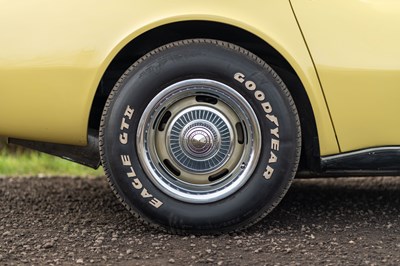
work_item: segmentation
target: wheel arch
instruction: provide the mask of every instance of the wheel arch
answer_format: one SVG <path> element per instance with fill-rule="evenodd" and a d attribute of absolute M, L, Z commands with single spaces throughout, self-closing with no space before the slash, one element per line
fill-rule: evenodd
<path fill-rule="evenodd" d="M 89 128 L 98 130 L 102 111 L 108 96 L 114 85 L 125 71 L 137 60 L 142 56 L 154 49 L 167 43 L 184 39 L 203 38 L 216 39 L 232 43 L 247 49 L 261 58 L 275 70 L 287 86 L 298 108 L 302 129 L 302 151 L 299 171 L 306 170 L 318 171 L 320 163 L 320 151 L 316 121 L 312 105 L 306 90 L 297 73 L 287 59 L 270 44 L 256 35 L 248 31 L 238 27 L 219 22 L 205 21 L 197 20 L 199 21 L 184 21 L 165 24 L 144 32 L 129 42 L 119 50 L 106 69 L 97 88 L 91 108 L 89 120 Z"/>

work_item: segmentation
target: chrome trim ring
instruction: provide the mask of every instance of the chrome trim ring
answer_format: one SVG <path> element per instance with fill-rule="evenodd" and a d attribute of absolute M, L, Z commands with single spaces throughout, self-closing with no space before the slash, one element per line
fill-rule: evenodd
<path fill-rule="evenodd" d="M 162 90 L 148 105 L 141 117 L 138 128 L 136 141 L 139 160 L 145 172 L 152 182 L 163 192 L 174 198 L 185 202 L 196 203 L 206 203 L 218 201 L 234 193 L 246 183 L 256 167 L 261 152 L 261 130 L 256 116 L 250 105 L 245 98 L 232 88 L 220 82 L 206 79 L 190 79 L 175 83 Z"/>

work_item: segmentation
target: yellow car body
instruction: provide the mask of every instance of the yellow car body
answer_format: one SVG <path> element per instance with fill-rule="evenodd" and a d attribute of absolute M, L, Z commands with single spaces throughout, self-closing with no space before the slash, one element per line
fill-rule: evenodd
<path fill-rule="evenodd" d="M 319 1 L 293 0 L 292 4 L 320 79 L 337 137 L 341 152 L 346 152 L 365 148 L 400 144 L 400 126 L 397 122 L 400 111 L 400 59 L 400 26 L 400 1 L 357 1 L 353 0 Z"/>
<path fill-rule="evenodd" d="M 120 0 L 108 1 L 100 0 L 20 1 L 0 0 L 0 136 L 8 137 L 12 142 L 55 154 L 95 167 L 99 165 L 99 157 L 88 163 L 80 148 L 88 147 L 98 157 L 97 141 L 100 127 L 114 115 L 108 105 L 113 105 L 113 93 L 109 96 L 114 84 L 117 91 L 126 76 L 134 76 L 131 69 L 123 74 L 134 63 L 146 67 L 146 54 L 154 57 L 164 53 L 155 49 L 174 50 L 170 47 L 188 47 L 199 39 L 218 40 L 245 48 L 266 62 L 286 84 L 299 113 L 302 137 L 300 171 L 304 175 L 326 175 L 399 174 L 400 168 L 397 164 L 400 152 L 400 125 L 398 117 L 400 110 L 400 1 L 344 0 L 257 0 L 241 1 L 237 0 L 203 1 Z M 131 156 L 121 154 L 123 169 L 128 168 L 123 174 L 135 179 L 130 181 L 140 200 L 147 200 L 149 208 L 167 208 L 162 194 L 157 197 L 140 177 L 136 177 L 137 169 Z M 279 151 L 279 140 L 272 139 L 271 154 L 264 161 L 263 177 L 269 181 L 274 171 L 273 164 L 283 158 L 274 154 L 273 150 Z M 131 119 L 135 110 L 128 105 L 122 119 L 120 143 L 126 144 L 129 125 L 125 119 Z M 113 176 L 104 146 L 105 138 L 100 128 L 100 149 L 108 176 Z M 202 143 L 201 134 L 207 135 L 208 129 L 202 128 L 202 132 L 191 139 L 194 149 L 215 143 Z M 238 86 L 256 84 L 240 71 L 234 75 Z M 155 187 L 173 194 L 167 186 L 154 179 Z M 186 231 L 185 225 L 172 225 L 172 231 Z M 152 216 L 139 210 L 139 214 L 153 222 Z M 222 223 L 204 230 L 226 228 Z M 194 182 L 193 177 L 198 173 L 188 176 L 183 182 Z M 279 188 L 280 193 L 284 193 L 290 181 Z M 167 172 L 181 174 L 172 165 Z M 289 162 L 297 169 L 298 157 Z M 146 138 L 137 133 L 138 144 Z M 257 99 L 265 99 L 264 94 L 254 94 Z M 228 223 L 226 227 L 229 231 L 236 226 Z M 223 85 L 210 82 L 223 91 Z M 147 176 L 151 176 L 153 170 L 145 169 Z M 166 44 L 191 39 L 186 43 Z M 182 201 L 196 201 L 189 196 Z M 268 107 L 266 117 L 272 121 Z M 280 135 L 271 129 L 272 137 Z M 300 147 L 294 147 L 293 151 L 300 153 Z M 205 40 L 204 47 L 214 42 Z M 252 216 L 249 223 L 258 219 Z M 199 232 L 188 227 L 187 231 Z M 54 152 L 54 146 L 62 152 Z M 213 43 L 221 47 L 226 44 Z M 171 156 L 166 150 L 162 153 Z"/>
<path fill-rule="evenodd" d="M 79 145 L 86 145 L 89 115 L 94 96 L 103 75 L 112 60 L 124 46 L 142 34 L 154 28 L 171 23 L 193 20 L 200 20 L 224 23 L 246 30 L 260 37 L 282 54 L 291 64 L 301 78 L 314 109 L 320 137 L 321 150 L 324 155 L 338 153 L 339 149 L 329 114 L 313 63 L 291 8 L 289 1 L 255 1 L 251 2 L 235 1 L 205 1 L 189 3 L 184 1 L 128 1 L 118 0 L 111 3 L 106 1 L 66 1 L 56 2 L 48 0 L 43 0 L 30 3 L 6 1 L 0 12 L 0 32 L 2 32 L 2 42 L 0 52 L 0 135 L 18 138 Z"/>
<path fill-rule="evenodd" d="M 3 0 L 0 19 L 1 44 L 0 57 L 0 135 L 18 138 L 81 145 L 85 145 L 90 108 L 101 78 L 111 61 L 124 46 L 147 31 L 168 23 L 195 20 L 211 21 L 228 24 L 248 31 L 264 40 L 282 54 L 296 71 L 304 86 L 312 105 L 318 129 L 321 156 L 370 147 L 400 144 L 400 126 L 396 121 L 400 110 L 398 85 L 400 80 L 399 20 L 400 4 L 395 1 L 308 1 L 304 0 L 282 1 L 207 1 L 188 3 L 184 1 L 115 1 L 111 3 L 104 1 L 57 1 L 42 0 L 29 3 Z"/>

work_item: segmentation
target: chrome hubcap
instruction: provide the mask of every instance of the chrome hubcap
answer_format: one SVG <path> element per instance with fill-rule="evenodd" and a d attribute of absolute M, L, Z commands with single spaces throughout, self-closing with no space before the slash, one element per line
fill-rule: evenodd
<path fill-rule="evenodd" d="M 248 102 L 237 92 L 229 86 L 216 81 L 204 79 L 191 79 L 178 82 L 162 90 L 149 104 L 143 113 L 139 124 L 136 141 L 139 160 L 146 174 L 158 188 L 173 198 L 187 202 L 196 203 L 204 203 L 213 202 L 227 197 L 243 186 L 251 176 L 257 164 L 261 148 L 260 127 L 256 116 Z"/>
<path fill-rule="evenodd" d="M 229 158 L 229 153 L 231 150 L 231 142 L 233 138 L 233 133 L 228 121 L 222 113 L 205 106 L 200 109 L 196 107 L 189 108 L 178 114 L 175 120 L 171 123 L 170 133 L 168 137 L 169 146 L 169 152 L 176 163 L 190 172 L 195 173 L 205 173 L 215 170 Z"/>

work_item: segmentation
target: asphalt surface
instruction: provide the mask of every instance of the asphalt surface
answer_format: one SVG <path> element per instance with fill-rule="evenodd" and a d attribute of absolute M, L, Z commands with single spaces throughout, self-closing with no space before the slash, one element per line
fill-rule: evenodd
<path fill-rule="evenodd" d="M 74 265 L 79 264 L 108 265 L 400 265 L 400 177 L 385 177 L 341 179 L 300 180 L 295 181 L 282 203 L 263 221 L 241 233 L 217 236 L 178 236 L 159 232 L 143 225 L 124 209 L 110 190 L 105 178 L 0 178 L 0 265 L 15 265 L 19 264 L 40 265 Z"/>

